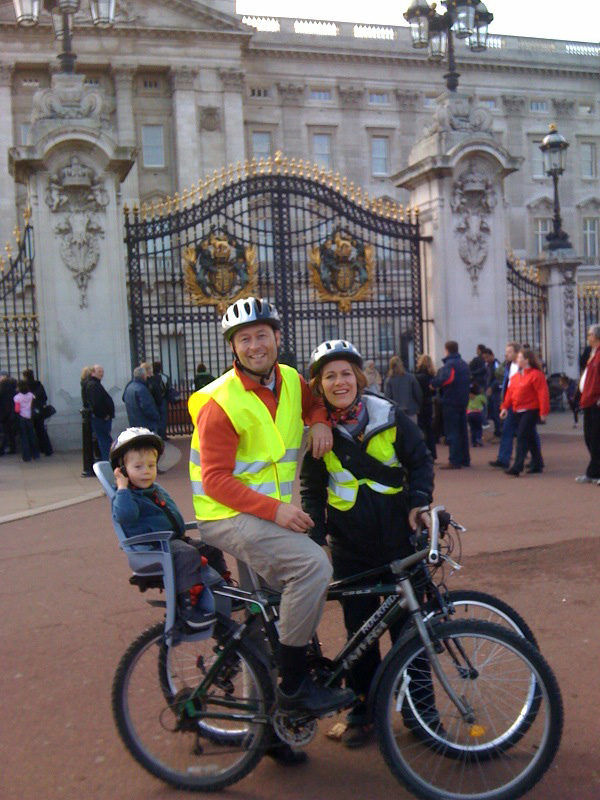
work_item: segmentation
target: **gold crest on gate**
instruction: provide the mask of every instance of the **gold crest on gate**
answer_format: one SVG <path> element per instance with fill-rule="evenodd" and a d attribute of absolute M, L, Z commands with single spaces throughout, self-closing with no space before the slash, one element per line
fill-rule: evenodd
<path fill-rule="evenodd" d="M 192 303 L 196 305 L 216 305 L 218 313 L 223 313 L 229 305 L 242 297 L 257 293 L 257 281 L 258 267 L 256 246 L 252 245 L 243 245 L 225 230 L 221 230 L 212 225 L 209 234 L 201 240 L 197 248 L 191 244 L 183 250 L 184 283 Z"/>
<path fill-rule="evenodd" d="M 350 311 L 352 302 L 366 299 L 371 293 L 373 273 L 375 264 L 373 247 L 362 242 L 340 227 L 337 227 L 327 239 L 319 245 L 314 246 L 309 252 L 309 263 L 312 281 L 321 300 L 336 302 L 340 311 L 345 312 Z"/>

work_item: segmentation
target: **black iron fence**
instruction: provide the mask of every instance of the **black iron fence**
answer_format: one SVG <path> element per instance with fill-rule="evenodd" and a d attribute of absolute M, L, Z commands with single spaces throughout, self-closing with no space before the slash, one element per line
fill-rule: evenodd
<path fill-rule="evenodd" d="M 23 369 L 32 369 L 37 376 L 38 370 L 38 339 L 39 329 L 36 308 L 33 266 L 34 256 L 33 230 L 29 222 L 29 215 L 27 211 L 24 231 L 15 230 L 16 247 L 14 255 L 11 245 L 6 246 L 7 259 L 0 256 L 0 311 L 1 317 L 0 340 L 0 370 L 4 370 L 15 377 L 20 377 Z"/>
<path fill-rule="evenodd" d="M 579 352 L 581 353 L 587 345 L 587 332 L 590 326 L 594 324 L 600 324 L 600 283 L 584 283 L 579 285 L 578 290 L 579 322 Z"/>
<path fill-rule="evenodd" d="M 306 372 L 311 349 L 324 339 L 342 337 L 353 341 L 367 359 L 373 359 L 380 372 L 385 371 L 390 356 L 399 353 L 410 367 L 422 348 L 420 241 L 418 215 L 381 199 L 373 200 L 346 181 L 313 165 L 277 155 L 274 159 L 255 161 L 219 172 L 192 191 L 153 206 L 125 212 L 133 362 L 161 361 L 182 399 L 171 406 L 169 433 L 187 433 L 191 429 L 184 402 L 194 389 L 194 373 L 200 363 L 215 377 L 231 366 L 231 353 L 220 334 L 220 316 L 235 298 L 254 294 L 274 301 L 282 318 L 280 359 Z"/>
<path fill-rule="evenodd" d="M 517 259 L 509 258 L 506 263 L 508 296 L 508 330 L 509 340 L 515 341 L 521 344 L 528 344 L 530 348 L 540 355 L 543 362 L 547 362 L 547 333 L 546 318 L 548 306 L 547 287 L 541 283 L 538 270 Z"/>

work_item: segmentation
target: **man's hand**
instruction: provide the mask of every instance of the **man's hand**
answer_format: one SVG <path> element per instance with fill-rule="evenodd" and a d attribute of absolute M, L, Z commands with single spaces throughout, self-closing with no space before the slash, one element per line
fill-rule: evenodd
<path fill-rule="evenodd" d="M 419 517 L 420 511 L 422 507 L 415 507 L 409 510 L 408 517 L 408 521 L 410 526 L 412 530 L 416 530 L 418 521 L 419 521 Z"/>
<path fill-rule="evenodd" d="M 314 526 L 312 518 L 300 508 L 290 503 L 281 502 L 276 512 L 274 522 L 284 528 L 297 532 L 303 533 Z"/>
<path fill-rule="evenodd" d="M 499 414 L 500 419 L 506 419 L 508 412 L 506 409 L 502 409 Z"/>
<path fill-rule="evenodd" d="M 333 435 L 330 427 L 323 423 L 316 423 L 309 428 L 308 437 L 308 447 L 311 451 L 314 458 L 318 459 L 331 450 L 333 445 Z"/>
<path fill-rule="evenodd" d="M 129 481 L 127 477 L 123 473 L 120 467 L 117 467 L 113 473 L 116 481 L 117 489 L 127 489 L 129 486 Z"/>

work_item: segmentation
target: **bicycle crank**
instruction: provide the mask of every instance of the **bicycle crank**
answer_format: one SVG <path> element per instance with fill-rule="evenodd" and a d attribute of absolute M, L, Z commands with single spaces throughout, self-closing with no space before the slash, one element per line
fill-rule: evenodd
<path fill-rule="evenodd" d="M 274 713 L 272 720 L 272 725 L 279 739 L 291 746 L 304 746 L 311 742 L 315 735 L 317 730 L 317 720 L 313 718 L 299 717 L 295 717 L 279 710 Z"/>

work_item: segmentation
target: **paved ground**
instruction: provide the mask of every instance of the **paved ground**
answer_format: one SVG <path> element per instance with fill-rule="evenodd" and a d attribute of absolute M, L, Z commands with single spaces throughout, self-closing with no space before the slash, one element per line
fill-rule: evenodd
<path fill-rule="evenodd" d="M 110 685 L 118 659 L 136 634 L 161 616 L 127 583 L 128 570 L 111 528 L 106 500 L 95 499 L 1 524 L 0 589 L 3 613 L 0 688 L 3 700 L 0 712 L 1 800 L 170 800 L 189 795 L 171 790 L 138 768 L 120 744 L 110 714 Z M 479 588 L 502 596 L 522 613 L 537 634 L 542 650 L 558 676 L 565 705 L 565 729 L 560 753 L 546 778 L 527 796 L 533 800 L 596 800 L 600 795 L 598 641 L 600 606 L 596 571 L 600 526 L 600 487 L 573 483 L 586 461 L 581 432 L 573 431 L 567 414 L 555 415 L 542 433 L 546 473 L 514 479 L 486 466 L 497 450 L 489 444 L 474 452 L 472 469 L 436 474 L 436 502 L 445 504 L 470 530 L 463 537 L 463 571 L 452 579 L 452 587 Z M 350 790 L 355 800 L 389 797 L 405 800 L 409 797 L 388 772 L 374 744 L 352 754 L 323 736 L 331 721 L 325 721 L 309 749 L 310 765 L 288 772 L 265 759 L 251 776 L 220 796 L 237 800 L 280 800 L 283 782 L 288 800 L 346 800 Z M 69 485 L 71 497 L 95 491 L 92 479 L 77 483 L 80 465 L 76 457 L 64 456 L 21 466 L 43 470 L 43 479 L 19 481 L 15 473 L 25 474 L 14 457 L 0 459 L 0 513 L 30 512 L 32 505 L 44 506 L 69 499 L 56 487 Z M 161 479 L 189 519 L 193 514 L 184 458 Z M 337 606 L 329 603 L 320 636 L 334 650 L 343 640 Z M 175 442 L 185 452 L 186 441 Z"/>

